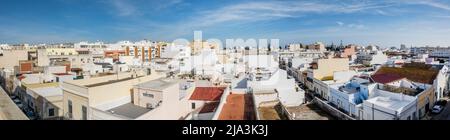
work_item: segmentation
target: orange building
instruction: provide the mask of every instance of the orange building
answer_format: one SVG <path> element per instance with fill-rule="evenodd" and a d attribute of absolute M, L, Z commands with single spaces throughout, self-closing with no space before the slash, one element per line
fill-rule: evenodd
<path fill-rule="evenodd" d="M 113 58 L 114 61 L 118 61 L 119 60 L 119 56 L 123 56 L 127 54 L 125 53 L 128 51 L 120 50 L 105 50 L 104 53 L 104 57 L 107 58 Z"/>
<path fill-rule="evenodd" d="M 33 71 L 33 61 L 19 61 L 19 71 L 21 74 L 26 73 L 32 73 Z"/>
<path fill-rule="evenodd" d="M 346 58 L 350 57 L 355 54 L 356 54 L 356 51 L 355 46 L 351 45 L 350 45 L 346 47 L 345 48 L 342 53 L 341 56 L 342 57 Z"/>

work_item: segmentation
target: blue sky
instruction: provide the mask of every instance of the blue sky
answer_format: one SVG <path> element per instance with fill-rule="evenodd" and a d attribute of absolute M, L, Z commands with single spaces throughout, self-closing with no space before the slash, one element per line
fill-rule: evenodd
<path fill-rule="evenodd" d="M 145 39 L 160 41 L 172 41 L 178 38 L 192 39 L 194 30 L 203 31 L 203 39 L 215 38 L 222 39 L 233 38 L 280 39 L 282 43 L 300 42 L 309 43 L 320 41 L 327 43 L 338 43 L 342 40 L 346 43 L 355 43 L 363 45 L 374 44 L 382 46 L 398 46 L 402 43 L 415 46 L 430 45 L 450 46 L 450 1 L 446 0 L 257 0 L 162 0 L 13 0 L 0 0 L 0 43 L 53 43 L 87 41 L 95 41 L 114 42 L 122 40 L 130 40 L 135 41 Z"/>

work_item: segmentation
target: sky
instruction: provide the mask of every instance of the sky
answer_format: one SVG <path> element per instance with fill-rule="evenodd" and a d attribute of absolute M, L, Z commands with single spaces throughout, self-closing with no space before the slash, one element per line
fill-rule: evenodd
<path fill-rule="evenodd" d="M 193 39 L 194 31 L 202 31 L 204 40 L 215 38 L 223 40 L 228 39 L 280 39 L 280 44 L 293 43 L 312 43 L 316 41 L 339 44 L 342 39 L 344 44 L 377 45 L 384 47 L 397 46 L 404 44 L 408 46 L 450 46 L 450 0 L 101 0 L 100 0 L 0 0 L 0 43 L 57 43 L 87 41 L 93 41 L 114 42 L 124 40 L 138 41 L 145 39 L 156 41 L 172 41 L 180 38 Z"/>

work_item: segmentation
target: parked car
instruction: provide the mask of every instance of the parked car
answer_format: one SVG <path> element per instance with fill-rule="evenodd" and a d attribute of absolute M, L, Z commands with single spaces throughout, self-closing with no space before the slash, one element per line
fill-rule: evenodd
<path fill-rule="evenodd" d="M 447 100 L 441 100 L 437 101 L 435 105 L 446 106 L 447 102 Z"/>
<path fill-rule="evenodd" d="M 27 111 L 26 114 L 26 116 L 31 120 L 36 120 L 36 117 L 33 111 L 29 110 L 31 111 Z"/>
<path fill-rule="evenodd" d="M 22 104 L 21 103 L 20 99 L 14 99 L 14 101 L 13 99 L 14 103 L 18 104 Z"/>
<path fill-rule="evenodd" d="M 443 108 L 443 106 L 439 105 L 435 105 L 432 110 L 432 113 L 436 114 L 440 114 L 438 113 L 442 112 Z"/>
<path fill-rule="evenodd" d="M 10 98 L 14 100 L 15 99 L 17 99 L 17 96 L 13 95 L 11 95 Z"/>
<path fill-rule="evenodd" d="M 21 109 L 23 109 L 23 107 L 24 107 L 22 103 L 17 103 L 19 104 L 15 104 Z"/>

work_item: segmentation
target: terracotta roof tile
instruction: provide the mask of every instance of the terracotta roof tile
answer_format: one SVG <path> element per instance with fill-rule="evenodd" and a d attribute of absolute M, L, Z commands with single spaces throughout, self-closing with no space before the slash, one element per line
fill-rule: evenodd
<path fill-rule="evenodd" d="M 371 77 L 377 82 L 384 83 L 397 80 L 401 78 L 406 78 L 409 80 L 416 82 L 423 83 L 432 84 L 437 75 L 439 71 L 439 69 L 433 68 L 429 65 L 423 64 L 419 64 L 413 63 L 415 64 L 405 64 L 402 68 L 388 67 L 382 67 Z"/>
<path fill-rule="evenodd" d="M 219 104 L 219 102 L 212 102 L 210 103 L 206 103 L 199 112 L 200 113 L 207 113 L 214 112 L 217 108 Z"/>
<path fill-rule="evenodd" d="M 399 75 L 390 73 L 385 73 L 387 74 L 377 74 L 372 76 L 372 78 L 375 82 L 384 84 L 396 81 L 405 78 Z"/>
<path fill-rule="evenodd" d="M 219 101 L 225 89 L 225 87 L 196 87 L 193 93 L 190 98 L 190 100 L 195 100 L 212 101 Z"/>
<path fill-rule="evenodd" d="M 227 102 L 223 107 L 221 112 L 219 116 L 219 120 L 254 120 L 256 117 L 254 110 L 253 102 L 251 96 L 252 95 L 244 94 L 230 94 L 227 98 Z"/>

